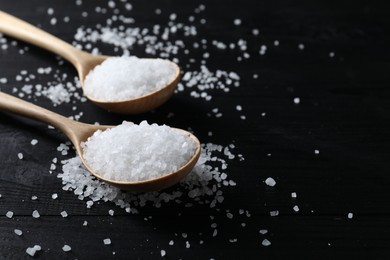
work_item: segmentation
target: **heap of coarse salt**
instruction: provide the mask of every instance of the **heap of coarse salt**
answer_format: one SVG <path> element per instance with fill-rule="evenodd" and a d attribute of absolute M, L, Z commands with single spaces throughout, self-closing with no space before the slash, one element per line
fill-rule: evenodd
<path fill-rule="evenodd" d="M 170 61 L 161 59 L 142 59 L 132 56 L 129 57 L 123 56 L 121 57 L 110 57 L 90 71 L 86 77 L 84 84 L 84 91 L 85 95 L 98 100 L 109 101 L 121 101 L 141 97 L 160 89 L 170 83 L 174 78 L 176 74 L 175 67 Z"/>
<path fill-rule="evenodd" d="M 151 192 L 136 194 L 124 192 L 117 188 L 97 179 L 86 170 L 78 156 L 64 161 L 62 161 L 62 172 L 57 176 L 62 179 L 63 186 L 63 190 L 73 191 L 76 196 L 81 200 L 85 200 L 88 208 L 92 207 L 96 201 L 111 201 L 128 212 L 137 213 L 137 207 L 143 207 L 150 203 L 157 208 L 161 207 L 162 203 L 174 202 L 180 204 L 185 203 L 185 207 L 190 207 L 195 203 L 207 205 L 211 208 L 224 201 L 223 191 L 222 186 L 235 186 L 236 184 L 233 180 L 229 180 L 227 174 L 228 164 L 226 159 L 233 160 L 235 157 L 231 150 L 235 145 L 224 146 L 209 143 L 203 144 L 200 157 L 194 168 L 179 184 L 168 190 Z"/>
<path fill-rule="evenodd" d="M 176 171 L 187 163 L 194 155 L 197 145 L 193 139 L 184 132 L 164 125 L 150 124 L 143 120 L 139 125 L 133 123 L 124 121 L 122 124 L 110 129 L 104 131 L 98 130 L 84 143 L 82 143 L 83 151 L 83 157 L 91 168 L 99 175 L 110 180 L 134 182 L 148 180 L 160 177 Z"/>

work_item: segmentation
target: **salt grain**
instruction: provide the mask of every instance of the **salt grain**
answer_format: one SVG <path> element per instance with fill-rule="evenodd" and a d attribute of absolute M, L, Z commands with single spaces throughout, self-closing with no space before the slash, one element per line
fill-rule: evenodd
<path fill-rule="evenodd" d="M 353 217 L 353 213 L 348 213 L 347 217 L 349 218 L 347 219 L 352 219 Z"/>
<path fill-rule="evenodd" d="M 164 257 L 166 255 L 166 251 L 165 250 L 161 250 L 160 254 L 161 252 L 161 257 Z"/>
<path fill-rule="evenodd" d="M 6 214 L 7 219 L 8 218 L 12 218 L 14 214 L 12 211 L 8 211 Z"/>
<path fill-rule="evenodd" d="M 140 59 L 136 57 L 124 57 L 112 57 L 107 59 L 101 64 L 95 67 L 86 77 L 84 84 L 84 90 L 86 95 L 98 100 L 113 101 L 120 101 L 143 96 L 159 89 L 166 85 L 174 79 L 175 75 L 175 69 L 169 61 L 161 59 Z"/>
<path fill-rule="evenodd" d="M 299 211 L 299 208 L 296 204 L 293 208 L 294 211 L 297 212 Z"/>
<path fill-rule="evenodd" d="M 71 247 L 68 245 L 64 245 L 62 248 L 62 249 L 64 252 L 68 252 L 71 251 Z"/>
<path fill-rule="evenodd" d="M 31 256 L 33 257 L 36 253 L 36 252 L 41 250 L 41 246 L 37 245 L 32 246 L 34 247 L 30 247 L 26 249 L 26 253 Z"/>
<path fill-rule="evenodd" d="M 268 246 L 272 245 L 271 244 L 271 242 L 267 239 L 265 239 L 262 241 L 262 245 L 267 247 Z"/>
<path fill-rule="evenodd" d="M 22 153 L 18 153 L 18 157 L 21 161 L 23 158 L 23 154 Z"/>
<path fill-rule="evenodd" d="M 292 192 L 291 195 L 292 198 L 297 198 L 297 196 L 296 192 Z"/>
<path fill-rule="evenodd" d="M 268 231 L 267 229 L 262 229 L 258 231 L 260 232 L 259 233 L 263 235 L 269 232 Z"/>
<path fill-rule="evenodd" d="M 60 213 L 63 218 L 64 218 L 68 217 L 68 213 L 65 211 L 63 211 Z"/>
<path fill-rule="evenodd" d="M 270 186 L 271 187 L 275 186 L 276 184 L 276 182 L 273 178 L 269 177 L 265 180 L 266 185 Z"/>
<path fill-rule="evenodd" d="M 38 140 L 34 139 L 32 140 L 31 141 L 31 145 L 35 146 L 38 142 Z"/>
<path fill-rule="evenodd" d="M 20 236 L 24 233 L 19 229 L 14 229 L 14 233 L 19 236 Z"/>
<path fill-rule="evenodd" d="M 164 125 L 160 126 L 155 124 L 149 125 L 145 120 L 138 125 L 125 121 L 120 125 L 105 131 L 97 131 L 89 138 L 87 142 L 82 144 L 84 152 L 84 157 L 87 162 L 96 173 L 106 178 L 119 181 L 139 181 L 153 179 L 170 173 L 175 171 L 188 162 L 195 152 L 196 145 L 194 141 L 185 134 L 181 132 Z"/>
<path fill-rule="evenodd" d="M 40 216 L 39 212 L 36 210 L 34 210 L 32 214 L 32 217 L 35 218 L 39 218 Z"/>
<path fill-rule="evenodd" d="M 110 245 L 111 243 L 111 239 L 109 238 L 107 238 L 103 240 L 104 245 Z"/>
<path fill-rule="evenodd" d="M 295 97 L 293 100 L 294 104 L 299 104 L 300 102 L 300 98 L 299 97 Z"/>

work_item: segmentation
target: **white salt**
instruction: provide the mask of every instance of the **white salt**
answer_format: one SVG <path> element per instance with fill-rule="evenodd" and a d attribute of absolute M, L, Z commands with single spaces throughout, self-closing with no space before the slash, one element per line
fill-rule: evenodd
<path fill-rule="evenodd" d="M 31 141 L 31 145 L 35 146 L 38 142 L 38 140 L 34 139 L 32 140 Z"/>
<path fill-rule="evenodd" d="M 64 245 L 62 248 L 62 249 L 64 252 L 68 252 L 71 251 L 71 247 L 68 245 Z"/>
<path fill-rule="evenodd" d="M 6 214 L 6 217 L 11 218 L 12 218 L 14 213 L 12 211 L 8 211 Z"/>
<path fill-rule="evenodd" d="M 22 153 L 18 153 L 18 157 L 21 161 L 23 158 L 23 154 Z"/>
<path fill-rule="evenodd" d="M 268 231 L 267 229 L 262 229 L 258 231 L 260 232 L 259 233 L 263 235 L 269 232 Z"/>
<path fill-rule="evenodd" d="M 163 258 L 166 254 L 166 251 L 165 250 L 161 250 L 161 255 Z"/>
<path fill-rule="evenodd" d="M 292 198 L 297 198 L 297 196 L 296 192 L 292 192 L 291 195 Z"/>
<path fill-rule="evenodd" d="M 300 98 L 299 97 L 295 97 L 293 100 L 294 104 L 299 104 L 300 102 Z"/>
<path fill-rule="evenodd" d="M 66 218 L 68 215 L 69 214 L 65 211 L 63 211 L 60 213 L 63 218 Z"/>
<path fill-rule="evenodd" d="M 299 208 L 296 204 L 293 208 L 294 211 L 297 212 L 299 211 Z"/>
<path fill-rule="evenodd" d="M 279 211 L 277 210 L 273 211 L 270 211 L 270 215 L 271 217 L 278 216 L 279 215 Z"/>
<path fill-rule="evenodd" d="M 111 243 L 111 239 L 109 238 L 107 238 L 103 240 L 104 245 L 110 245 Z"/>
<path fill-rule="evenodd" d="M 265 180 L 266 185 L 270 186 L 271 187 L 275 186 L 276 184 L 276 182 L 273 178 L 269 177 Z"/>
<path fill-rule="evenodd" d="M 134 56 L 128 57 L 122 56 L 124 57 L 112 57 L 107 59 L 101 64 L 95 67 L 86 77 L 84 84 L 84 89 L 85 95 L 98 100 L 113 101 L 120 101 L 143 96 L 159 89 L 171 82 L 175 76 L 175 67 L 168 60 L 158 59 L 140 59 Z"/>
<path fill-rule="evenodd" d="M 314 154 L 318 155 L 320 152 L 320 151 L 316 149 L 315 151 L 314 149 Z"/>
<path fill-rule="evenodd" d="M 31 256 L 33 257 L 36 253 L 36 252 L 41 250 L 41 247 L 39 245 L 35 245 L 32 247 L 30 247 L 26 249 L 26 253 Z"/>
<path fill-rule="evenodd" d="M 19 229 L 14 229 L 14 233 L 19 236 L 20 236 L 24 233 Z"/>
<path fill-rule="evenodd" d="M 353 217 L 353 213 L 348 213 L 348 219 L 352 219 Z"/>
<path fill-rule="evenodd" d="M 265 246 L 270 246 L 271 244 L 271 243 L 268 239 L 264 239 L 262 242 L 262 245 Z"/>
<path fill-rule="evenodd" d="M 34 210 L 32 214 L 32 217 L 37 218 L 41 217 L 40 216 L 39 212 L 36 210 Z"/>
<path fill-rule="evenodd" d="M 108 212 L 110 216 L 114 216 L 114 210 L 110 209 Z"/>
<path fill-rule="evenodd" d="M 51 194 L 53 195 L 51 196 L 53 200 L 57 199 L 58 198 L 58 194 L 57 193 L 53 193 L 55 194 Z"/>
<path fill-rule="evenodd" d="M 173 172 L 177 170 L 188 162 L 195 152 L 196 146 L 195 142 L 188 136 L 184 133 L 164 125 L 160 126 L 156 124 L 149 125 L 145 120 L 138 125 L 124 121 L 122 124 L 106 131 L 97 131 L 82 145 L 84 152 L 83 156 L 92 169 L 99 175 L 105 178 L 118 181 L 142 181 L 160 177 Z"/>

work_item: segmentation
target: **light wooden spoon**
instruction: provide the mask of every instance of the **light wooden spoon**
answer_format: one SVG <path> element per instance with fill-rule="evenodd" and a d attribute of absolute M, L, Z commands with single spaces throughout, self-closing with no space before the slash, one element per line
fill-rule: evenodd
<path fill-rule="evenodd" d="M 94 176 L 106 182 L 122 189 L 134 192 L 143 192 L 163 189 L 171 186 L 177 183 L 189 173 L 195 165 L 200 155 L 200 144 L 198 139 L 192 134 L 184 130 L 175 128 L 175 130 L 183 132 L 191 138 L 196 143 L 197 147 L 193 157 L 183 166 L 176 171 L 161 177 L 149 180 L 136 182 L 131 182 L 117 181 L 104 178 L 95 173 L 91 167 L 86 162 L 83 157 L 83 150 L 81 146 L 81 142 L 85 142 L 96 130 L 105 130 L 114 126 L 102 125 L 95 125 L 87 124 L 75 121 L 26 101 L 20 99 L 1 92 L 0 93 L 0 109 L 6 111 L 14 113 L 42 121 L 52 125 L 66 134 L 75 147 L 77 152 L 85 166 Z"/>
<path fill-rule="evenodd" d="M 60 39 L 24 21 L 4 12 L 0 11 L 0 32 L 55 53 L 69 61 L 76 68 L 82 86 L 87 75 L 94 67 L 102 63 L 108 56 L 101 55 L 97 56 L 80 50 Z M 167 85 L 160 89 L 143 96 L 123 101 L 110 101 L 100 100 L 87 96 L 87 98 L 99 106 L 107 110 L 123 114 L 137 114 L 151 110 L 161 105 L 171 97 L 180 78 L 180 69 L 175 63 L 171 62 L 175 70 L 175 76 Z"/>

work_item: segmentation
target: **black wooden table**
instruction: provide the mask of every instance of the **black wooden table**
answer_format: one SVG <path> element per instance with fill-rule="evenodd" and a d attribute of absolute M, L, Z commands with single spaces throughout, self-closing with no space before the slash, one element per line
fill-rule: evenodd
<path fill-rule="evenodd" d="M 179 23 L 196 28 L 196 34 L 186 36 L 181 27 L 162 43 L 170 42 L 179 47 L 178 53 L 169 55 L 170 59 L 178 59 L 183 72 L 199 71 L 203 61 L 214 77 L 217 70 L 237 73 L 239 87 L 230 86 L 229 93 L 216 89 L 204 91 L 213 99 L 195 98 L 190 93 L 198 87 L 185 87 L 161 107 L 145 114 L 130 116 L 117 115 L 103 110 L 88 102 L 75 101 L 54 106 L 49 99 L 25 93 L 24 99 L 67 116 L 81 115 L 80 121 L 91 123 L 118 124 L 125 120 L 137 122 L 144 120 L 192 130 L 202 142 L 227 146 L 234 143 L 236 157 L 228 162 L 227 175 L 237 186 L 221 186 L 225 200 L 214 208 L 196 203 L 191 207 L 173 202 L 167 203 L 158 208 L 152 205 L 138 208 L 139 214 L 131 214 L 109 202 L 101 202 L 89 208 L 70 191 L 63 191 L 61 181 L 57 176 L 61 171 L 61 162 L 49 173 L 53 157 L 64 160 L 75 156 L 73 151 L 63 156 L 56 149 L 60 143 L 66 142 L 66 137 L 42 123 L 5 113 L 0 113 L 0 259 L 29 259 L 26 249 L 35 245 L 43 247 L 34 257 L 41 259 L 157 259 L 165 249 L 167 259 L 299 259 L 367 258 L 384 259 L 389 257 L 390 235 L 390 104 L 389 6 L 386 2 L 340 1 L 336 4 L 328 1 L 197 1 L 193 0 L 133 1 L 130 6 L 124 1 L 93 1 L 1 0 L 0 9 L 23 19 L 71 43 L 98 49 L 108 55 L 122 55 L 124 49 L 103 41 L 83 42 L 75 37 L 78 29 L 96 28 L 97 24 L 106 25 L 108 18 L 124 16 L 135 19 L 124 25 L 130 28 L 148 28 L 151 32 L 156 24 L 163 28 L 175 27 Z M 55 82 L 56 74 L 66 73 L 69 77 L 63 82 L 73 82 L 76 73 L 72 66 L 50 53 L 25 43 L 3 36 L 0 43 L 0 91 L 15 95 L 22 93 L 23 86 Z M 163 51 L 148 55 L 145 43 L 139 42 L 126 49 L 133 55 L 145 57 L 158 57 Z M 51 67 L 55 72 L 39 74 L 37 69 Z M 277 182 L 273 188 L 264 183 L 270 176 Z M 28 82 L 19 80 L 17 75 L 25 76 L 34 75 Z M 37 219 L 32 217 L 33 210 L 38 210 L 41 216 Z M 123 21 L 114 21 L 110 28 L 119 27 Z M 72 247 L 70 252 L 62 251 L 64 244 Z M 23 230 L 21 237 L 14 234 L 15 229 Z M 70 215 L 64 219 L 60 213 L 65 210 Z M 111 238 L 110 246 L 103 243 L 105 238 Z M 6 217 L 8 211 L 14 212 L 12 218 Z M 108 214 L 110 208 L 115 211 L 114 217 Z M 30 145 L 32 139 L 38 140 L 38 144 Z M 24 157 L 21 161 L 17 153 L 22 153 Z M 59 198 L 51 199 L 55 192 Z"/>

